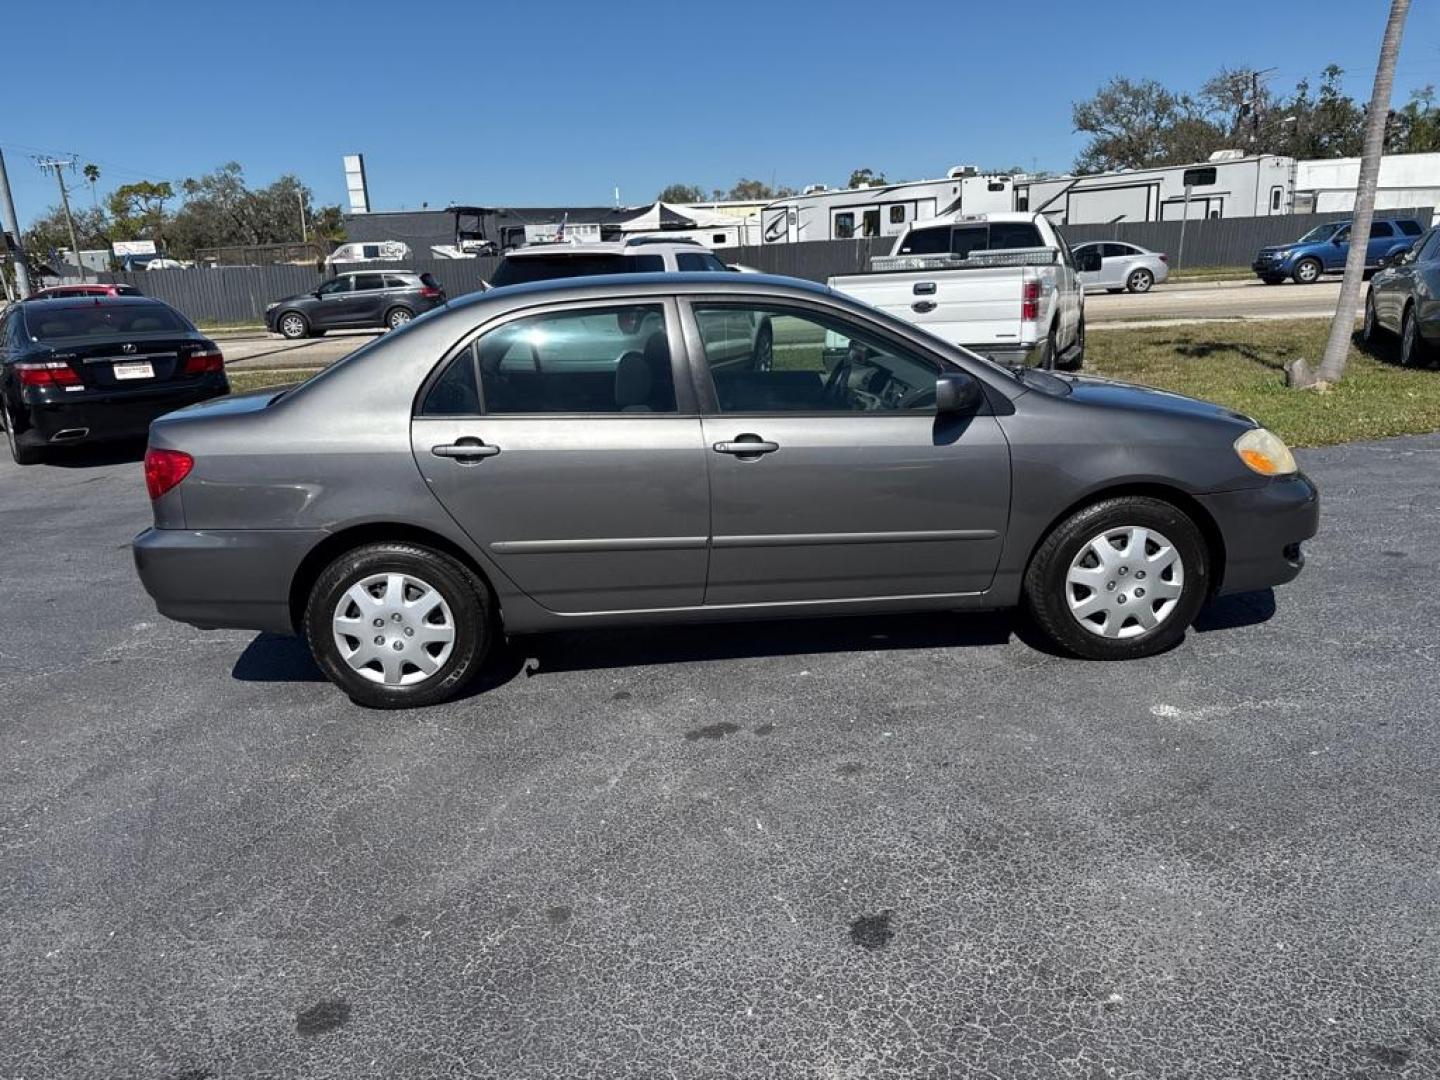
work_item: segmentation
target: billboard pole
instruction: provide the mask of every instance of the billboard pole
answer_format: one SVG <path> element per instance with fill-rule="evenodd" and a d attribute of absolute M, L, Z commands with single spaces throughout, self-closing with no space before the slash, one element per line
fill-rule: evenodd
<path fill-rule="evenodd" d="M 1189 214 L 1189 208 L 1193 188 L 1193 184 L 1186 184 L 1185 191 L 1184 206 L 1182 216 L 1182 224 L 1179 241 L 1179 250 L 1177 254 L 1177 269 L 1184 267 L 1184 255 L 1185 235 Z"/>

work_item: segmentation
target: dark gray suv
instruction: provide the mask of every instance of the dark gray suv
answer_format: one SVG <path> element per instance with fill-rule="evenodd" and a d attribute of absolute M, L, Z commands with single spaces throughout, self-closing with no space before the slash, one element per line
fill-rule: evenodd
<path fill-rule="evenodd" d="M 395 328 L 408 322 L 417 315 L 445 303 L 447 295 L 431 274 L 400 270 L 378 270 L 340 274 L 313 291 L 295 295 L 270 304 L 265 313 L 267 329 L 290 339 L 318 336 L 331 329 L 368 328 Z"/>

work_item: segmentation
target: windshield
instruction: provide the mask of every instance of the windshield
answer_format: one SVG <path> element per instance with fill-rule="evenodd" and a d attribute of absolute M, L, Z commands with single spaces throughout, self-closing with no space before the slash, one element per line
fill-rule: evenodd
<path fill-rule="evenodd" d="M 1332 222 L 1316 226 L 1301 237 L 1297 243 L 1311 243 L 1320 242 L 1328 239 L 1342 223 Z"/>
<path fill-rule="evenodd" d="M 47 306 L 42 310 L 25 310 L 25 324 L 32 340 L 48 342 L 63 339 L 135 335 L 146 333 L 188 333 L 192 328 L 176 311 L 162 304 L 116 304 L 95 303 L 86 305 L 62 306 Z"/>

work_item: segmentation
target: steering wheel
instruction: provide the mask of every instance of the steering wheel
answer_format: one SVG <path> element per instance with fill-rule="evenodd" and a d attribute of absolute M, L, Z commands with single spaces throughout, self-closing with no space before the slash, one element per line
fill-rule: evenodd
<path fill-rule="evenodd" d="M 911 410 L 934 405 L 935 393 L 935 386 L 923 386 L 903 394 L 892 407 L 897 410 Z"/>
<path fill-rule="evenodd" d="M 828 376 L 824 385 L 823 394 L 826 399 L 841 403 L 849 408 L 848 387 L 851 370 L 851 364 L 848 357 L 837 362 L 835 367 Z"/>

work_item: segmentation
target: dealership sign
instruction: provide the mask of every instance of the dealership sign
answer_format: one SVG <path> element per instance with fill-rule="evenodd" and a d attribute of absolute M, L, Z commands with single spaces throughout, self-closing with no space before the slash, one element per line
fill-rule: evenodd
<path fill-rule="evenodd" d="M 154 240 L 135 240 L 113 242 L 112 249 L 114 256 L 119 257 L 147 255 L 153 255 L 158 254 Z"/>

